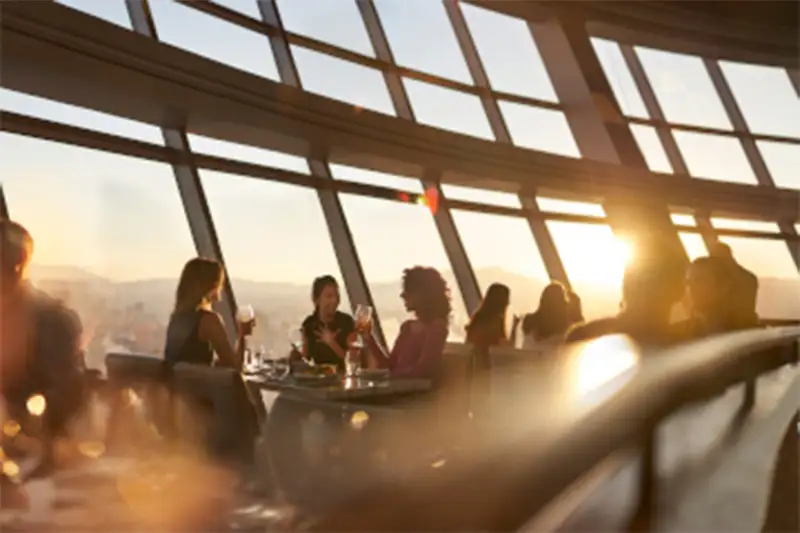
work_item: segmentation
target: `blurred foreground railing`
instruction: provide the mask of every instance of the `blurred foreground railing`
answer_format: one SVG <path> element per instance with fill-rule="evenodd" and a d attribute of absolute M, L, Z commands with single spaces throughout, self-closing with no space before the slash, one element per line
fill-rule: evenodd
<path fill-rule="evenodd" d="M 566 380 L 547 379 L 558 386 L 536 383 L 528 397 L 507 397 L 502 412 L 493 403 L 490 422 L 476 422 L 474 440 L 465 451 L 451 454 L 447 464 L 427 465 L 403 476 L 403 484 L 384 482 L 359 498 L 357 505 L 341 507 L 316 524 L 317 531 L 515 531 L 592 530 L 753 531 L 753 523 L 762 524 L 767 512 L 754 503 L 769 501 L 770 484 L 780 483 L 782 499 L 797 504 L 797 432 L 795 427 L 800 396 L 800 381 L 796 367 L 800 326 L 731 333 L 649 355 L 631 371 L 620 375 L 606 393 L 587 403 L 586 395 L 572 392 Z M 719 490 L 721 476 L 745 491 L 751 482 L 754 495 Z M 790 506 L 778 511 L 789 530 L 797 530 Z M 716 520 L 721 513 L 729 515 L 723 528 Z M 577 351 L 587 353 L 594 349 L 591 343 Z M 747 453 L 761 460 L 757 469 Z M 609 492 L 615 483 L 627 487 Z M 747 519 L 736 518 L 736 513 L 747 513 Z M 600 357 L 619 357 L 613 351 Z M 716 494 L 727 494 L 721 502 Z"/>

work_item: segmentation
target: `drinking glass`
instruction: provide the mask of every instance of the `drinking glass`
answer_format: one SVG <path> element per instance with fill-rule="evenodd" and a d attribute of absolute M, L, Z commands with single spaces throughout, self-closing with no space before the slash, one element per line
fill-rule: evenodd
<path fill-rule="evenodd" d="M 356 334 L 356 341 L 353 345 L 363 348 L 364 342 L 362 334 L 368 331 L 371 322 L 372 314 L 372 310 L 371 306 L 359 304 L 356 308 L 354 316 Z"/>
<path fill-rule="evenodd" d="M 253 307 L 250 305 L 240 307 L 237 311 L 236 316 L 237 321 L 245 324 L 251 322 L 255 319 L 255 313 Z"/>
<path fill-rule="evenodd" d="M 289 333 L 289 341 L 294 350 L 301 354 L 303 353 L 304 335 L 302 329 L 292 329 Z"/>

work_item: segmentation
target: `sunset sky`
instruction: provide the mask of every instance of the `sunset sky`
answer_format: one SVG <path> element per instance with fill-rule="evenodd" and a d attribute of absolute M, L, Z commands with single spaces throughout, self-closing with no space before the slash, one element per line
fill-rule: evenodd
<path fill-rule="evenodd" d="M 117 281 L 176 276 L 184 261 L 196 253 L 169 165 L 1 133 L 0 173 L 12 216 L 30 228 L 37 242 L 36 262 L 45 265 L 71 265 Z M 228 268 L 234 276 L 253 280 L 307 283 L 322 271 L 340 275 L 315 190 L 204 171 L 200 172 Z M 369 281 L 397 280 L 403 267 L 416 263 L 450 269 L 431 215 L 426 207 L 342 194 L 342 203 Z M 441 4 L 430 0 L 375 0 L 396 60 L 402 65 L 466 83 L 472 82 Z M 462 3 L 461 5 L 494 89 L 555 102 L 556 96 L 527 27 L 523 22 Z M 161 40 L 276 81 L 277 73 L 266 38 L 168 0 L 150 0 Z M 637 50 L 668 121 L 731 130 L 730 123 L 699 58 L 648 49 Z M 780 69 L 723 62 L 722 69 L 750 127 L 754 132 L 800 139 L 800 102 L 785 72 Z M 474 268 L 496 267 L 542 280 L 547 275 L 525 219 L 454 211 L 454 219 Z M 394 114 L 388 92 L 379 72 L 294 46 L 293 51 L 305 89 L 382 113 Z M 605 226 L 552 222 L 548 224 L 571 280 L 617 286 L 629 251 Z M 286 28 L 367 55 L 374 55 L 353 0 L 278 0 Z M 477 97 L 415 81 L 404 81 L 419 122 L 492 140 L 490 127 Z M 737 138 L 676 130 L 675 138 L 694 177 L 755 184 L 755 178 Z M 0 89 L 0 108 L 159 144 L 163 141 L 157 128 Z M 562 113 L 501 102 L 500 107 L 516 145 L 574 157 L 581 157 Z M 728 241 L 744 264 L 762 276 L 797 277 L 797 271 L 784 242 L 734 238 Z M 634 117 L 649 118 L 616 43 L 595 39 L 594 46 L 624 114 Z M 308 173 L 304 159 L 191 135 L 193 150 Z M 759 142 L 759 147 L 778 187 L 800 188 L 800 144 Z M 653 127 L 636 125 L 631 129 L 652 170 L 669 173 L 671 169 Z M 334 165 L 335 178 L 417 190 L 419 181 Z M 129 28 L 123 0 L 62 0 L 70 5 Z M 517 197 L 501 193 L 486 195 L 458 188 L 445 188 L 450 197 L 519 206 Z M 595 204 L 544 204 L 541 208 L 602 215 L 602 208 Z M 258 16 L 255 1 L 217 0 L 246 15 Z M 705 254 L 699 235 L 681 234 L 690 256 Z"/>

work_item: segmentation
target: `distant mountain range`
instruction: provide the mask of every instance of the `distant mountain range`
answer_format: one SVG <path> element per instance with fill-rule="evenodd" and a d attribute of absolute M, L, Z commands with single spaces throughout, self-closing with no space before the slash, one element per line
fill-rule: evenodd
<path fill-rule="evenodd" d="M 120 282 L 114 282 L 78 267 L 32 265 L 30 273 L 32 279 L 48 291 L 74 291 L 82 286 L 94 292 L 104 293 L 120 303 L 129 305 L 138 302 L 145 302 L 156 311 L 167 310 L 171 307 L 176 283 L 176 279 L 150 279 Z M 261 282 L 249 280 L 234 279 L 233 284 L 240 304 L 247 303 L 258 306 L 298 308 L 299 313 L 310 306 L 309 285 L 284 282 Z M 800 318 L 800 279 L 762 278 L 760 282 L 760 313 L 763 318 Z M 516 312 L 530 312 L 538 306 L 539 296 L 548 281 L 529 278 L 497 268 L 488 268 L 475 271 L 479 280 L 488 280 L 506 284 L 512 290 L 512 306 Z M 582 284 L 579 289 L 586 317 L 595 317 L 612 313 L 618 307 L 619 293 L 612 287 Z M 399 298 L 400 282 L 396 281 L 372 283 L 370 287 L 378 307 L 385 312 L 402 313 L 402 303 Z M 454 293 L 458 293 L 456 282 L 451 272 L 442 272 Z"/>

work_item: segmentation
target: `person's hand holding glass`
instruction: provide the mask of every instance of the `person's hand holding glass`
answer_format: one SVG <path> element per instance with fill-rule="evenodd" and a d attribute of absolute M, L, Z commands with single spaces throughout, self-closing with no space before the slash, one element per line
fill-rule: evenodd
<path fill-rule="evenodd" d="M 353 342 L 347 351 L 345 361 L 345 369 L 348 377 L 355 377 L 361 367 L 361 352 L 365 344 L 365 335 L 370 335 L 372 326 L 372 309 L 370 306 L 358 304 L 354 313 L 355 331 L 356 334 Z"/>
<path fill-rule="evenodd" d="M 255 325 L 255 313 L 253 307 L 249 305 L 238 308 L 236 315 L 237 329 L 240 337 L 246 337 L 252 335 Z"/>

